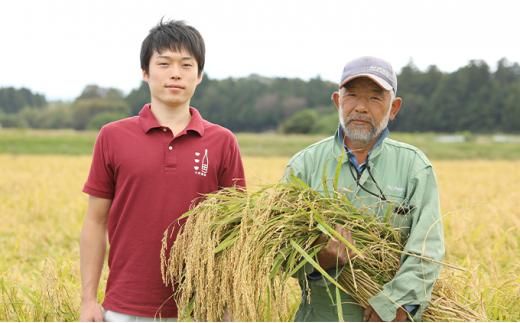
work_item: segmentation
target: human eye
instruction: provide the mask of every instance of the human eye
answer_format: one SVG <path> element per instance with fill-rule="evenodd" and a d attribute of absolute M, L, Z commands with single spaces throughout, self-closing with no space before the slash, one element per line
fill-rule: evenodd
<path fill-rule="evenodd" d="M 189 68 L 193 67 L 193 64 L 191 63 L 183 63 L 182 67 L 183 66 L 185 68 Z"/>
<path fill-rule="evenodd" d="M 160 61 L 156 64 L 159 66 L 163 67 L 167 67 L 169 64 L 166 62 Z"/>

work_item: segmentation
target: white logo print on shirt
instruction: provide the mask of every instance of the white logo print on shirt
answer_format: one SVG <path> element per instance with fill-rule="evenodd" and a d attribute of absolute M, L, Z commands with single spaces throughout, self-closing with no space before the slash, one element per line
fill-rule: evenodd
<path fill-rule="evenodd" d="M 200 157 L 201 153 L 199 152 L 195 152 L 195 158 L 194 160 L 195 164 L 194 168 L 195 172 L 196 175 L 205 176 L 207 175 L 209 162 L 208 155 L 208 149 L 205 149 L 204 155 L 201 162 Z"/>

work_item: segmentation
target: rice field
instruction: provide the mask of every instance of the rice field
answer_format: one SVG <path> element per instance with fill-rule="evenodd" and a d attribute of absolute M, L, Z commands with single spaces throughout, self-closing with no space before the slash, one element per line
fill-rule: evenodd
<path fill-rule="evenodd" d="M 90 156 L 38 155 L 0 155 L 0 321 L 68 321 L 77 320 L 79 316 L 79 234 L 86 207 L 87 198 L 81 191 L 90 163 Z M 481 292 L 481 301 L 490 320 L 505 321 L 520 321 L 520 212 L 517 204 L 520 199 L 520 161 L 444 160 L 434 162 L 439 180 L 447 247 L 447 261 L 467 268 L 467 290 L 477 290 Z M 288 157 L 244 157 L 246 172 L 250 188 L 276 182 L 281 176 Z"/>

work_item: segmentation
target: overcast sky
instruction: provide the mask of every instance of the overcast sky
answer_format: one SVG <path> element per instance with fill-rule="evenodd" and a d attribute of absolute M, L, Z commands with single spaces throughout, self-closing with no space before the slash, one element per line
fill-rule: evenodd
<path fill-rule="evenodd" d="M 27 87 L 52 99 L 70 100 L 79 95 L 87 83 L 119 88 L 126 93 L 139 85 L 141 78 L 139 58 L 140 45 L 147 33 L 162 17 L 185 21 L 198 29 L 206 40 L 206 73 L 212 78 L 241 77 L 254 73 L 266 76 L 295 77 L 306 79 L 317 76 L 337 83 L 343 64 L 347 61 L 361 55 L 381 56 L 391 62 L 398 71 L 411 60 L 422 70 L 435 63 L 442 71 L 451 72 L 466 64 L 472 59 L 483 59 L 494 69 L 498 60 L 503 57 L 520 63 L 520 1 L 509 0 L 477 1 L 446 0 L 424 1 L 415 0 L 373 1 L 326 0 L 310 1 L 263 0 L 259 1 L 185 0 L 154 0 L 138 1 L 82 0 L 45 1 L 39 0 L 0 0 L 0 86 Z"/>

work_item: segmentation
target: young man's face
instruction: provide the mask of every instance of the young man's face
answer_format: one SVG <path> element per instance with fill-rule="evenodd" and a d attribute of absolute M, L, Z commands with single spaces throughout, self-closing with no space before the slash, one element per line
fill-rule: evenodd
<path fill-rule="evenodd" d="M 198 67 L 195 58 L 188 52 L 184 50 L 177 52 L 168 49 L 159 52 L 154 52 L 150 60 L 149 69 L 148 74 L 143 70 L 143 78 L 149 85 L 152 101 L 162 104 L 169 107 L 177 107 L 188 104 L 195 91 L 196 87 L 201 81 L 202 77 L 198 72 Z"/>
<path fill-rule="evenodd" d="M 333 95 L 333 99 L 338 109 L 340 121 L 346 135 L 350 140 L 365 143 L 369 143 L 377 139 L 379 135 L 387 126 L 389 120 L 393 120 L 397 114 L 400 108 L 401 102 L 401 98 L 393 99 L 391 93 L 385 90 L 368 77 L 359 77 L 347 83 L 346 85 Z"/>

